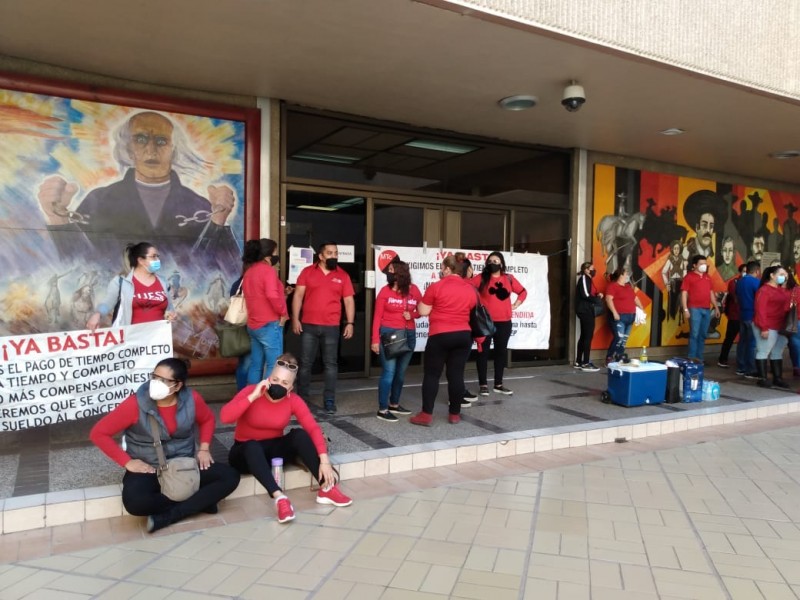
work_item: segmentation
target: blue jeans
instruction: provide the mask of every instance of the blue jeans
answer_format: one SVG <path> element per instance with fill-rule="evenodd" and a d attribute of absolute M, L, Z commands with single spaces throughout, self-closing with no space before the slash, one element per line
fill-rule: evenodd
<path fill-rule="evenodd" d="M 756 342 L 756 359 L 759 360 L 767 359 L 772 360 L 782 360 L 782 353 L 787 344 L 787 340 L 786 336 L 779 334 L 777 330 L 768 330 L 768 337 L 765 339 L 760 336 L 762 331 L 754 324 L 752 326 Z"/>
<path fill-rule="evenodd" d="M 248 384 L 248 379 L 251 362 L 251 353 L 248 353 L 239 357 L 235 373 L 236 382 L 238 392 Z"/>
<path fill-rule="evenodd" d="M 398 406 L 404 383 L 405 372 L 413 356 L 413 351 L 409 351 L 398 357 L 390 359 L 385 356 L 383 345 L 379 343 L 379 354 L 382 370 L 378 388 L 379 410 L 386 411 L 390 405 Z M 416 333 L 414 328 L 405 330 L 408 348 L 414 348 L 416 343 Z M 392 328 L 380 327 L 380 333 L 396 331 L 401 334 L 403 330 L 396 330 Z"/>
<path fill-rule="evenodd" d="M 335 404 L 335 391 L 338 374 L 338 363 L 337 359 L 340 331 L 339 325 L 327 326 L 302 323 L 300 367 L 297 378 L 297 389 L 299 396 L 308 402 L 310 395 L 310 384 L 312 367 L 320 346 L 322 350 L 322 360 L 324 367 L 324 384 L 323 399 L 326 407 Z"/>
<path fill-rule="evenodd" d="M 621 313 L 619 321 L 611 319 L 610 323 L 611 331 L 613 336 L 611 344 L 607 351 L 607 359 L 613 358 L 618 359 L 624 354 L 629 334 L 635 319 L 635 313 Z"/>
<path fill-rule="evenodd" d="M 688 351 L 688 359 L 694 359 L 703 360 L 705 340 L 708 333 L 711 316 L 711 310 L 707 308 L 690 308 L 690 329 Z"/>
<path fill-rule="evenodd" d="M 800 334 L 796 333 L 791 335 L 788 339 L 788 344 L 791 362 L 794 369 L 800 368 Z"/>
<path fill-rule="evenodd" d="M 752 320 L 746 321 L 741 320 L 740 325 L 739 340 L 736 351 L 737 369 L 741 372 L 748 374 L 755 372 L 755 340 Z"/>
<path fill-rule="evenodd" d="M 251 339 L 251 361 L 247 380 L 248 384 L 255 384 L 261 381 L 271 373 L 277 359 L 283 352 L 283 332 L 279 321 L 272 321 L 255 330 L 246 327 Z"/>

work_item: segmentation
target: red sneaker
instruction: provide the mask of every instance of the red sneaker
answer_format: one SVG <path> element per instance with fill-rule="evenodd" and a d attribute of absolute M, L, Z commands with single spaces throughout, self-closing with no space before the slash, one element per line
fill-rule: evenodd
<path fill-rule="evenodd" d="M 335 485 L 326 491 L 321 488 L 318 493 L 316 500 L 317 503 L 322 504 L 328 504 L 340 507 L 350 506 L 353 500 L 342 493 L 338 486 Z"/>
<path fill-rule="evenodd" d="M 424 412 L 420 412 L 410 418 L 409 422 L 416 425 L 426 426 L 430 426 L 432 422 L 432 415 Z"/>
<path fill-rule="evenodd" d="M 451 424 L 459 424 L 461 420 L 461 418 L 459 414 L 449 414 L 448 417 L 448 422 Z"/>
<path fill-rule="evenodd" d="M 292 505 L 287 496 L 276 499 L 276 507 L 278 515 L 278 523 L 285 523 L 295 519 L 295 513 Z"/>

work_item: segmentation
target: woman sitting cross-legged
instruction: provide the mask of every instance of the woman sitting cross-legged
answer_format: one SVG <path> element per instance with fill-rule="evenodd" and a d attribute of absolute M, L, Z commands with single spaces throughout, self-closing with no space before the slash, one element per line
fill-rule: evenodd
<path fill-rule="evenodd" d="M 223 423 L 236 423 L 234 442 L 229 454 L 229 463 L 241 473 L 251 473 L 275 501 L 279 522 L 284 523 L 295 519 L 295 513 L 290 501 L 273 477 L 270 460 L 281 457 L 285 464 L 298 456 L 321 485 L 316 499 L 317 503 L 342 507 L 351 505 L 352 500 L 341 492 L 336 484 L 336 475 L 330 461 L 323 433 L 303 399 L 292 392 L 299 366 L 293 355 L 287 353 L 279 356 L 268 379 L 242 389 L 222 409 L 220 417 Z M 295 428 L 283 434 L 293 415 L 303 429 Z"/>
<path fill-rule="evenodd" d="M 102 451 L 126 470 L 123 478 L 122 501 L 125 508 L 132 515 L 147 516 L 147 532 L 153 532 L 199 512 L 217 513 L 217 503 L 235 490 L 239 482 L 239 473 L 227 465 L 213 462 L 209 449 L 215 426 L 214 415 L 200 395 L 186 386 L 187 368 L 185 361 L 168 357 L 158 363 L 151 375 L 151 381 L 140 386 L 138 390 L 95 424 L 90 433 L 90 439 Z M 162 493 L 157 474 L 158 456 L 154 443 L 151 416 L 156 419 L 162 446 L 166 460 L 182 457 L 196 457 L 200 474 L 200 489 L 185 500 L 178 502 L 171 500 Z M 112 437 L 124 431 L 127 450 L 122 449 Z M 199 436 L 199 448 L 195 445 Z"/>

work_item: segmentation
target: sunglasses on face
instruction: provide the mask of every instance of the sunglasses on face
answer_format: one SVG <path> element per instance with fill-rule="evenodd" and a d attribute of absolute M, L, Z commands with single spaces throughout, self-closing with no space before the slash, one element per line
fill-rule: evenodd
<path fill-rule="evenodd" d="M 293 363 L 288 362 L 283 360 L 277 360 L 276 363 L 279 366 L 287 369 L 291 371 L 297 371 L 298 369 L 298 365 Z"/>

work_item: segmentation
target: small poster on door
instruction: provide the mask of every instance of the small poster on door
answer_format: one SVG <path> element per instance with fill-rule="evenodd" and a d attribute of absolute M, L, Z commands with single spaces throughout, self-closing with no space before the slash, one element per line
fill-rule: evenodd
<path fill-rule="evenodd" d="M 303 269 L 313 264 L 314 258 L 314 250 L 310 248 L 296 247 L 293 246 L 289 248 L 289 269 L 287 282 L 292 285 L 296 284 L 299 275 Z"/>

